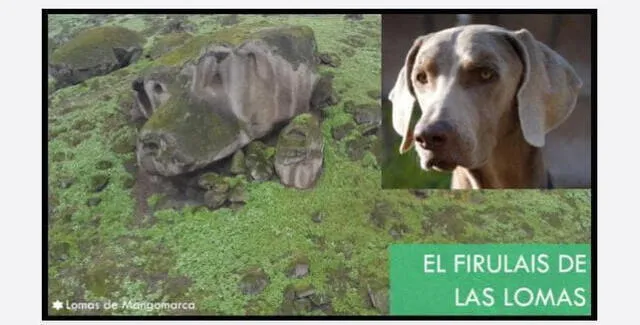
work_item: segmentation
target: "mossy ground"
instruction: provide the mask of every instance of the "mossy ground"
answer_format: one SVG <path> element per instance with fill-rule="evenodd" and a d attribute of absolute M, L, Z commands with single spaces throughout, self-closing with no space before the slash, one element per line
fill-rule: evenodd
<path fill-rule="evenodd" d="M 339 16 L 320 17 L 302 16 L 239 16 L 236 25 L 256 25 L 301 24 L 311 27 L 315 34 L 319 51 L 330 51 L 340 56 L 340 68 L 322 67 L 321 71 L 335 74 L 334 85 L 341 99 L 339 104 L 328 108 L 322 128 L 325 139 L 323 173 L 314 189 L 301 191 L 285 187 L 274 181 L 247 183 L 246 205 L 237 211 L 225 208 L 211 212 L 205 209 L 188 208 L 182 211 L 166 210 L 156 212 L 150 220 L 137 220 L 131 182 L 135 172 L 130 167 L 134 155 L 130 144 L 137 131 L 122 112 L 130 101 L 130 84 L 141 72 L 159 63 L 143 59 L 128 67 L 52 93 L 48 113 L 49 202 L 51 210 L 48 232 L 49 255 L 49 300 L 90 301 L 113 300 L 195 302 L 197 311 L 100 310 L 100 314 L 274 314 L 280 310 L 286 286 L 312 285 L 316 291 L 330 296 L 333 314 L 379 314 L 368 302 L 367 287 L 387 283 L 388 246 L 393 243 L 588 243 L 590 239 L 590 191 L 504 191 L 462 192 L 432 191 L 424 199 L 407 190 L 381 190 L 381 172 L 371 158 L 353 162 L 345 152 L 346 138 L 338 142 L 331 137 L 331 129 L 353 119 L 341 105 L 348 100 L 358 103 L 371 102 L 370 93 L 380 88 L 380 16 L 367 16 L 361 21 L 348 21 Z M 257 295 L 244 295 L 237 285 L 247 271 L 259 267 L 269 278 L 269 284 Z M 127 15 L 107 17 L 105 24 L 118 24 L 148 34 L 158 19 Z M 67 16 L 50 22 L 51 34 L 77 31 L 90 17 Z M 197 29 L 194 40 L 204 33 L 222 30 L 219 17 L 193 16 L 187 18 Z M 299 280 L 286 277 L 290 264 L 300 256 L 308 257 L 309 275 Z M 108 177 L 108 184 L 97 193 L 93 187 L 96 177 Z M 77 312 L 50 310 L 52 314 L 81 314 Z M 91 207 L 86 203 L 94 197 L 102 200 Z M 318 213 L 323 215 L 320 223 L 312 219 Z"/>

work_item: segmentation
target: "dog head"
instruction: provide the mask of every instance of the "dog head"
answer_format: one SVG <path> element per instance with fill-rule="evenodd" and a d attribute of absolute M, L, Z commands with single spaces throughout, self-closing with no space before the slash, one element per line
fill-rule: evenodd
<path fill-rule="evenodd" d="M 393 106 L 393 124 L 395 131 L 404 137 L 399 151 L 404 154 L 415 142 L 422 169 L 451 170 L 457 166 L 473 169 L 486 164 L 500 138 L 511 132 L 520 132 L 527 143 L 535 147 L 544 147 L 546 134 L 562 123 L 573 111 L 582 82 L 573 69 L 560 55 L 538 41 L 527 30 L 511 31 L 499 27 L 487 25 L 466 25 L 423 36 L 415 40 L 405 59 L 405 63 L 389 96 Z M 415 127 L 411 127 L 411 116 L 416 100 L 422 113 Z"/>

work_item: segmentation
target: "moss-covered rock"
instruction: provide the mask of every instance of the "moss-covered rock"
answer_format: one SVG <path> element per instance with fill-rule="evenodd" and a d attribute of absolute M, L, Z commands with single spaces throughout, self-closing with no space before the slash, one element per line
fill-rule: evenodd
<path fill-rule="evenodd" d="M 259 181 L 265 181 L 271 179 L 274 174 L 274 169 L 271 150 L 262 142 L 258 141 L 254 141 L 245 148 L 245 163 L 248 175 L 254 180 Z"/>
<path fill-rule="evenodd" d="M 260 268 L 255 267 L 250 269 L 244 274 L 242 278 L 238 284 L 239 289 L 243 294 L 250 295 L 254 295 L 259 293 L 263 291 L 270 282 L 268 275 Z"/>
<path fill-rule="evenodd" d="M 160 78 L 144 77 L 133 82 L 137 105 L 149 119 L 141 131 L 138 143 L 138 156 L 142 166 L 150 172 L 167 176 L 190 172 L 228 156 L 251 141 L 267 135 L 278 125 L 301 113 L 308 112 L 310 101 L 317 76 L 313 72 L 315 41 L 308 27 L 296 26 L 264 29 L 251 33 L 245 28 L 233 28 L 215 33 L 215 40 L 197 59 L 186 64 L 178 75 L 185 76 L 184 81 L 173 82 Z M 249 166 L 253 179 L 264 180 L 272 176 L 272 167 L 259 159 L 252 161 L 257 165 Z M 226 39 L 244 38 L 247 42 L 234 49 L 216 44 Z M 249 72 L 241 78 L 229 78 L 238 68 Z M 310 66 L 294 69 L 294 61 L 297 65 L 307 62 Z M 189 42 L 177 50 L 195 45 Z M 191 48 L 182 54 L 187 55 L 196 48 Z M 248 70 L 247 65 L 258 65 Z"/>
<path fill-rule="evenodd" d="M 235 175 L 242 174 L 244 174 L 246 171 L 245 159 L 244 154 L 242 150 L 237 150 L 232 157 L 231 161 L 230 172 Z"/>
<path fill-rule="evenodd" d="M 330 106 L 336 105 L 338 102 L 338 98 L 333 88 L 333 75 L 323 75 L 315 84 L 311 98 L 311 105 L 312 109 L 321 109 Z"/>
<path fill-rule="evenodd" d="M 267 28 L 254 33 L 250 38 L 263 40 L 273 47 L 276 53 L 292 63 L 295 70 L 301 64 L 305 64 L 310 67 L 315 66 L 315 55 L 317 48 L 316 42 L 313 30 L 307 26 L 291 26 L 287 27 Z"/>
<path fill-rule="evenodd" d="M 324 143 L 319 120 L 313 115 L 306 113 L 296 117 L 284 128 L 280 134 L 276 148 L 275 163 L 276 172 L 284 185 L 302 189 L 310 188 L 314 185 L 320 173 L 323 162 L 323 153 Z"/>
<path fill-rule="evenodd" d="M 133 31 L 122 27 L 105 26 L 93 28 L 80 32 L 72 39 L 54 51 L 51 56 L 49 64 L 49 72 L 57 81 L 60 87 L 76 84 L 94 76 L 106 74 L 135 62 L 142 52 L 143 37 Z"/>
<path fill-rule="evenodd" d="M 236 120 L 227 116 L 215 113 L 207 103 L 186 93 L 171 96 L 167 103 L 150 118 L 142 129 L 138 139 L 138 155 L 140 163 L 147 171 L 167 176 L 176 175 L 197 169 L 232 153 L 237 149 L 236 140 L 239 133 L 239 127 Z"/>

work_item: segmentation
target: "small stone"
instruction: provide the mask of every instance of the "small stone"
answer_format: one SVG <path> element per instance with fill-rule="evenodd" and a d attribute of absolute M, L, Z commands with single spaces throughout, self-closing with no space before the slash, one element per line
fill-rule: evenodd
<path fill-rule="evenodd" d="M 366 136 L 375 135 L 377 132 L 380 126 L 380 124 L 374 123 L 367 123 L 369 124 L 364 124 L 359 126 L 359 129 L 362 136 Z"/>
<path fill-rule="evenodd" d="M 254 268 L 250 270 L 243 276 L 238 285 L 241 292 L 246 295 L 254 295 L 259 293 L 263 291 L 269 283 L 269 278 L 263 270 L 259 268 Z"/>
<path fill-rule="evenodd" d="M 359 105 L 355 106 L 347 111 L 353 115 L 355 120 L 357 124 L 369 124 L 380 125 L 382 120 L 381 109 L 379 106 L 372 105 L 368 105 Z"/>
<path fill-rule="evenodd" d="M 388 294 L 387 290 L 383 289 L 372 289 L 371 286 L 367 285 L 367 290 L 371 305 L 383 314 L 388 314 Z"/>
<path fill-rule="evenodd" d="M 311 285 L 303 285 L 297 288 L 296 287 L 295 293 L 296 299 L 300 299 L 308 297 L 314 294 L 315 294 L 315 288 Z"/>
<path fill-rule="evenodd" d="M 395 241 L 396 240 L 401 239 L 403 236 L 409 232 L 409 229 L 407 225 L 403 224 L 395 224 L 389 229 L 389 233 Z"/>
<path fill-rule="evenodd" d="M 244 185 L 240 184 L 239 184 L 235 186 L 229 191 L 229 198 L 228 198 L 231 203 L 242 203 L 246 202 L 246 198 Z"/>
<path fill-rule="evenodd" d="M 97 174 L 99 175 L 94 175 L 91 180 L 91 187 L 95 193 L 100 192 L 106 188 L 108 186 L 109 182 L 109 177 L 103 174 Z"/>
<path fill-rule="evenodd" d="M 340 65 L 340 59 L 337 57 L 328 53 L 322 53 L 318 55 L 318 60 L 320 64 L 327 65 L 333 67 L 339 67 Z"/>
<path fill-rule="evenodd" d="M 227 193 L 225 192 L 217 192 L 213 190 L 208 190 L 204 195 L 204 201 L 206 206 L 213 210 L 223 206 L 227 199 Z"/>
<path fill-rule="evenodd" d="M 309 273 L 309 261 L 307 257 L 303 256 L 295 259 L 290 265 L 287 272 L 287 277 L 292 278 L 301 278 L 307 276 Z"/>
<path fill-rule="evenodd" d="M 331 303 L 331 301 L 330 297 L 326 294 L 322 293 L 318 293 L 311 296 L 310 299 L 313 304 L 317 306 L 320 306 L 325 305 Z"/>
<path fill-rule="evenodd" d="M 295 299 L 293 303 L 294 311 L 298 314 L 311 311 L 311 303 L 312 302 L 307 299 L 297 299 L 296 301 Z"/>
<path fill-rule="evenodd" d="M 242 150 L 237 150 L 234 154 L 231 161 L 230 172 L 235 175 L 242 174 L 246 173 L 245 156 Z"/>
<path fill-rule="evenodd" d="M 369 137 L 358 137 L 358 138 L 347 141 L 346 146 L 347 155 L 353 160 L 355 161 L 363 159 L 367 151 L 373 148 L 373 140 Z"/>
<path fill-rule="evenodd" d="M 230 187 L 228 182 L 226 181 L 224 177 L 212 172 L 210 172 L 201 175 L 198 180 L 198 184 L 202 189 L 207 190 L 213 191 L 219 193 L 224 193 L 228 191 Z"/>
<path fill-rule="evenodd" d="M 101 203 L 101 198 L 95 197 L 93 197 L 87 200 L 87 206 L 96 206 Z"/>
<path fill-rule="evenodd" d="M 75 182 L 76 181 L 75 178 L 71 177 L 69 178 L 65 178 L 60 181 L 60 188 L 65 189 L 66 189 L 72 186 Z"/>
<path fill-rule="evenodd" d="M 324 218 L 324 213 L 319 211 L 317 212 L 315 212 L 312 216 L 312 221 L 316 223 L 321 223 Z"/>
<path fill-rule="evenodd" d="M 355 127 L 355 125 L 351 122 L 347 122 L 347 123 L 337 126 L 333 127 L 332 131 L 332 135 L 335 140 L 341 140 L 349 134 Z"/>

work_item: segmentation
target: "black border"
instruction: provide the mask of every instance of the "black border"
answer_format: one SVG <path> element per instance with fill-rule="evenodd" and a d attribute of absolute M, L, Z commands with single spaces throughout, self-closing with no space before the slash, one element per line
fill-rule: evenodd
<path fill-rule="evenodd" d="M 42 290 L 41 313 L 43 321 L 70 320 L 86 321 L 91 320 L 186 320 L 331 320 L 477 320 L 481 321 L 494 320 L 593 320 L 597 320 L 597 9 L 155 9 L 51 9 L 43 8 L 42 13 L 42 103 L 43 114 L 42 127 L 43 159 L 43 175 L 47 176 L 42 181 L 43 194 L 42 235 Z M 103 14 L 105 13 L 118 14 L 264 14 L 381 14 L 462 14 L 589 14 L 591 18 L 591 101 L 592 105 L 591 116 L 591 164 L 592 193 L 591 205 L 591 315 L 587 316 L 430 316 L 338 316 L 224 316 L 210 315 L 188 316 L 73 316 L 66 315 L 56 316 L 49 315 L 48 283 L 48 203 L 48 185 L 48 110 L 48 70 L 48 46 L 48 14 Z"/>

